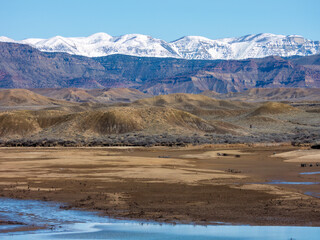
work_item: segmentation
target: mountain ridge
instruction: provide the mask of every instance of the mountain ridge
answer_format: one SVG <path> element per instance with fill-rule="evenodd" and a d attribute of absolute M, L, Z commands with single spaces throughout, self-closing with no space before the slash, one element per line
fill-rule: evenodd
<path fill-rule="evenodd" d="M 88 89 L 95 88 L 134 88 L 142 92 L 154 95 L 174 93 L 199 93 L 206 90 L 222 93 L 243 91 L 247 89 L 260 87 L 265 88 L 285 87 L 320 88 L 320 82 L 319 55 L 289 59 L 278 57 L 269 57 L 257 59 L 235 60 L 191 60 L 171 58 L 159 58 L 139 57 L 124 55 L 113 55 L 96 58 L 91 58 L 63 53 L 54 53 L 42 52 L 27 45 L 0 42 L 0 88 L 84 88 Z"/>
<path fill-rule="evenodd" d="M 158 57 L 162 58 L 167 57 L 173 58 L 209 60 L 222 59 L 224 60 L 235 59 L 259 58 L 276 55 L 274 56 L 288 57 L 296 55 L 305 56 L 320 54 L 320 42 L 309 40 L 297 35 L 280 35 L 265 33 L 247 35 L 240 37 L 216 39 L 215 40 L 200 36 L 185 36 L 173 41 L 169 42 L 146 35 L 138 34 L 127 34 L 114 37 L 106 33 L 98 33 L 85 37 L 67 37 L 57 36 L 47 39 L 31 38 L 18 41 L 5 37 L 0 37 L 0 42 L 12 42 L 20 44 L 26 44 L 44 52 L 65 52 L 73 55 L 77 55 L 89 57 L 101 57 L 115 54 L 119 54 L 144 57 Z"/>

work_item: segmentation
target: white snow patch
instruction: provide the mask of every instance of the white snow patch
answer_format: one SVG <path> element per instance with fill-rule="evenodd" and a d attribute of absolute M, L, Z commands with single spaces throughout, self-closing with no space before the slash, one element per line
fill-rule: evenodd
<path fill-rule="evenodd" d="M 68 37 L 57 36 L 47 39 L 31 38 L 19 41 L 14 40 L 6 37 L 0 37 L 0 42 L 12 42 L 26 44 L 46 52 L 63 52 L 90 57 L 97 57 L 106 56 L 114 54 L 120 54 L 147 57 L 167 57 L 191 59 L 203 59 L 207 60 L 220 59 L 235 59 L 258 58 L 274 55 L 284 57 L 296 55 L 306 56 L 320 53 L 320 42 L 306 39 L 298 35 L 279 35 L 268 33 L 250 35 L 234 38 L 227 38 L 214 40 L 200 36 L 186 36 L 169 43 L 163 40 L 140 34 L 130 34 L 114 37 L 102 32 L 86 37 Z"/>

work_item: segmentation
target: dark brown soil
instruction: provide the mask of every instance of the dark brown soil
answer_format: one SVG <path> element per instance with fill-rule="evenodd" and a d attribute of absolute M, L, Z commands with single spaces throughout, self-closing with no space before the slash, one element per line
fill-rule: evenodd
<path fill-rule="evenodd" d="M 297 163 L 284 163 L 282 159 L 270 157 L 274 151 L 281 152 L 295 149 L 289 146 L 272 148 L 262 147 L 251 148 L 247 147 L 242 149 L 252 154 L 239 157 L 229 156 L 216 159 L 186 160 L 194 165 L 188 166 L 190 174 L 201 174 L 200 170 L 224 170 L 234 168 L 241 173 L 231 173 L 232 175 L 243 174 L 248 177 L 241 179 L 234 178 L 208 179 L 189 183 L 183 182 L 170 182 L 165 180 L 135 177 L 137 178 L 127 177 L 124 172 L 122 177 L 117 176 L 103 180 L 98 176 L 90 176 L 90 163 L 89 158 L 87 165 L 57 165 L 46 168 L 50 172 L 55 172 L 63 167 L 66 172 L 70 171 L 70 176 L 57 179 L 46 178 L 37 179 L 31 172 L 24 176 L 17 171 L 14 179 L 16 183 L 26 182 L 28 186 L 24 189 L 18 188 L 12 183 L 13 179 L 2 174 L 0 180 L 0 196 L 21 199 L 35 199 L 62 202 L 65 209 L 76 208 L 88 210 L 98 210 L 100 214 L 116 218 L 137 219 L 177 223 L 216 224 L 220 222 L 235 224 L 320 226 L 320 199 L 307 196 L 301 194 L 305 189 L 301 186 L 275 187 L 279 193 L 283 192 L 283 195 L 261 190 L 248 190 L 239 187 L 244 185 L 276 179 L 303 181 L 299 175 L 302 170 Z M 173 159 L 184 154 L 195 154 L 217 149 L 185 149 L 155 148 L 153 149 L 138 149 L 130 151 L 118 150 L 111 150 L 123 156 L 131 157 L 136 156 L 150 157 L 170 155 Z M 88 173 L 88 177 L 80 179 L 71 176 L 76 172 Z M 3 149 L 3 154 L 13 151 L 21 151 L 21 149 Z M 285 197 L 291 192 L 301 197 L 296 198 Z M 97 150 L 83 148 L 78 151 L 92 151 L 92 155 Z M 6 162 L 10 158 L 1 158 L 0 163 Z M 31 149 L 30 151 L 48 151 L 44 149 Z M 131 165 L 123 166 L 122 169 L 131 169 Z M 66 151 L 66 156 L 68 149 L 59 149 L 55 151 Z M 314 190 L 316 186 L 305 186 Z M 26 159 L 26 164 L 30 164 L 30 159 Z M 2 167 L 1 172 L 7 171 Z M 45 168 L 38 166 L 40 170 Z M 163 169 L 169 167 L 164 165 Z"/>

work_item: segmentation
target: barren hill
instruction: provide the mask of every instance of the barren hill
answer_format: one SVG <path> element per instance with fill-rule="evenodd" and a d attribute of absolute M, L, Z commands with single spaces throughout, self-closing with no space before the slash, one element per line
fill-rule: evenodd
<path fill-rule="evenodd" d="M 48 97 L 56 99 L 64 100 L 74 102 L 91 102 L 95 100 L 96 99 L 85 90 L 84 89 L 72 88 L 38 88 L 36 89 L 28 89 L 38 94 Z"/>
<path fill-rule="evenodd" d="M 149 94 L 144 93 L 136 89 L 130 88 L 108 88 L 110 89 L 99 90 L 97 89 L 87 90 L 88 93 L 96 97 L 96 101 L 101 103 L 105 103 L 110 102 L 110 103 L 119 102 L 131 102 L 140 99 L 150 97 L 152 96 Z"/>
<path fill-rule="evenodd" d="M 35 89 L 28 89 L 34 92 L 51 98 L 69 101 L 74 102 L 85 102 L 104 103 L 125 102 L 129 102 L 143 98 L 151 96 L 141 92 L 135 89 L 125 88 L 120 88 L 98 89 L 90 89 L 68 88 L 48 88 L 50 89 L 42 88 L 37 88 Z"/>
<path fill-rule="evenodd" d="M 268 115 L 268 114 L 272 115 L 277 114 L 290 113 L 299 111 L 300 110 L 287 104 L 276 102 L 268 102 L 266 103 L 265 103 L 261 106 L 255 110 L 250 114 L 251 116 L 264 115 Z"/>
<path fill-rule="evenodd" d="M 0 106 L 20 106 L 18 107 L 25 106 L 49 106 L 62 104 L 66 104 L 66 102 L 60 101 L 40 95 L 28 90 L 24 89 L 9 89 L 5 90 L 0 90 Z"/>
<path fill-rule="evenodd" d="M 287 136 L 290 135 L 292 139 L 300 139 L 300 131 L 314 139 L 318 139 L 316 134 L 320 129 L 320 120 L 317 102 L 291 105 L 277 102 L 258 103 L 216 99 L 197 94 L 173 94 L 156 96 L 142 99 L 127 103 L 117 103 L 75 102 L 56 100 L 40 95 L 28 90 L 13 89 L 1 91 L 0 128 L 0 145 L 4 142 L 12 141 L 13 145 L 22 143 L 27 146 L 36 146 L 49 143 L 54 145 L 58 142 L 63 145 L 72 142 L 73 145 L 94 143 L 101 145 L 131 144 L 137 145 L 189 143 L 195 144 L 202 143 L 244 142 L 259 141 L 288 140 Z M 80 97 L 88 95 L 81 95 L 82 91 L 89 94 L 95 99 L 101 96 L 114 96 L 114 100 L 124 95 L 141 96 L 141 93 L 135 90 L 117 89 L 83 90 L 79 89 L 57 90 L 51 91 L 42 89 L 42 94 L 54 94 L 60 93 L 63 97 L 65 93 Z"/>
<path fill-rule="evenodd" d="M 249 108 L 253 106 L 253 104 L 243 102 L 239 102 L 222 100 L 218 100 L 213 98 L 198 94 L 192 94 L 176 93 L 178 94 L 161 95 L 143 99 L 133 102 L 134 105 L 149 106 L 173 107 L 173 108 L 191 111 L 199 108 L 215 110 L 224 109 L 230 109 Z"/>
<path fill-rule="evenodd" d="M 201 94 L 211 97 L 221 99 L 241 101 L 255 102 L 270 101 L 320 101 L 320 88 L 254 88 L 241 92 L 232 92 L 225 94 L 218 94 L 214 92 L 210 91 L 206 91 Z"/>
<path fill-rule="evenodd" d="M 106 110 L 93 110 L 75 113 L 56 110 L 20 111 L 4 112 L 0 113 L 0 137 L 5 138 L 19 137 L 44 136 L 47 138 L 73 138 L 77 136 L 91 137 L 94 136 L 103 136 L 111 134 L 120 134 L 132 132 L 142 132 L 146 134 L 159 134 L 168 132 L 178 134 L 184 133 L 186 134 L 194 132 L 201 133 L 209 132 L 210 133 L 234 133 L 234 131 L 225 126 L 218 126 L 187 112 L 171 108 L 153 107 L 140 108 L 124 107 L 113 107 Z"/>

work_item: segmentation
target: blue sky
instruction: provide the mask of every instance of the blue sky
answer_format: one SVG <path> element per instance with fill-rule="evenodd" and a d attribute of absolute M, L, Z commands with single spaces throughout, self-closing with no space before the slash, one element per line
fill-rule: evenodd
<path fill-rule="evenodd" d="M 320 40 L 320 0 L 209 0 L 111 0 L 0 0 L 0 36 L 6 36 L 18 40 L 34 37 L 47 38 L 59 35 L 67 37 L 76 36 L 88 36 L 97 32 L 105 32 L 114 36 L 130 33 L 137 33 L 149 35 L 169 41 L 188 35 L 195 35 L 204 36 L 212 39 L 241 36 L 248 34 L 265 33 L 286 34 L 297 34 L 313 40 Z"/>

